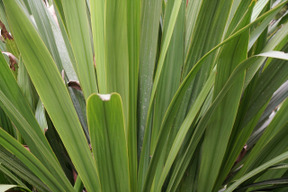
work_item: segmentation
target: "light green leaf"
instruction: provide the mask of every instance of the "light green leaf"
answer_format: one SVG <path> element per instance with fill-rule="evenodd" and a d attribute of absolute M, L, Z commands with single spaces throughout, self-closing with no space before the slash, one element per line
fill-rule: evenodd
<path fill-rule="evenodd" d="M 21 188 L 21 190 L 27 191 L 31 191 L 27 189 L 20 186 L 14 185 L 10 185 L 0 184 L 0 192 L 5 192 L 9 190 L 13 190 L 13 188 Z"/>
<path fill-rule="evenodd" d="M 76 169 L 88 191 L 96 190 L 100 190 L 100 186 L 95 165 L 84 134 L 68 92 L 53 60 L 47 49 L 34 28 L 32 24 L 24 13 L 20 8 L 16 0 L 5 0 L 4 2 L 7 12 L 9 23 L 16 41 L 19 49 L 23 57 L 24 63 L 32 81 L 46 109 L 54 124 L 56 129 L 59 134 Z"/>
<path fill-rule="evenodd" d="M 149 188 L 152 183 L 153 176 L 154 176 L 158 161 L 161 156 L 162 151 L 163 153 L 163 148 L 166 142 L 165 138 L 168 136 L 171 128 L 171 125 L 177 113 L 183 98 L 192 81 L 194 80 L 195 76 L 200 69 L 207 57 L 216 50 L 223 45 L 224 45 L 238 36 L 249 29 L 254 23 L 250 23 L 233 34 L 212 49 L 203 56 L 195 65 L 188 74 L 181 84 L 178 90 L 175 94 L 167 110 L 163 120 L 158 139 L 158 142 L 154 153 L 152 156 L 151 162 L 149 166 L 148 172 L 146 175 L 149 185 L 145 184 L 144 186 Z M 144 143 L 142 155 L 140 161 L 140 168 L 139 173 L 141 173 L 141 168 L 144 169 L 143 166 L 144 158 L 146 162 L 149 161 L 149 155 L 145 149 L 147 143 Z M 280 5 L 271 10 L 264 14 L 253 22 L 258 22 L 264 19 L 271 14 L 279 10 L 285 3 L 281 3 Z M 233 72 L 236 73 L 240 70 L 244 70 L 248 66 L 252 66 L 250 65 L 257 59 L 253 58 L 245 63 L 238 70 Z M 196 148 L 197 145 L 205 129 L 200 129 L 201 131 L 196 134 L 195 138 L 197 138 L 192 146 Z M 147 140 L 149 131 L 146 128 L 147 134 Z M 228 87 L 224 90 L 228 91 L 230 87 Z M 210 110 L 209 114 L 210 113 L 214 110 Z M 232 77 L 235 78 L 236 74 Z M 204 121 L 206 124 L 207 119 Z"/>
<path fill-rule="evenodd" d="M 125 133 L 125 127 L 124 120 L 122 103 L 120 95 L 116 93 L 111 94 L 104 94 L 98 95 L 94 94 L 89 97 L 87 103 L 87 110 L 88 124 L 90 132 L 91 142 L 93 153 L 96 163 L 103 192 L 104 191 L 119 191 L 126 192 L 131 191 L 130 182 L 128 158 L 127 139 Z"/>
<path fill-rule="evenodd" d="M 96 66 L 97 78 L 99 89 L 99 93 L 103 94 L 113 92 L 117 92 L 122 96 L 126 130 L 126 134 L 128 141 L 130 169 L 132 182 L 134 191 L 136 190 L 137 166 L 137 98 L 138 81 L 139 49 L 140 21 L 140 0 L 130 0 L 118 1 L 112 0 L 108 1 L 98 0 L 91 0 L 90 3 L 93 11 L 91 12 L 92 28 Z"/>
<path fill-rule="evenodd" d="M 146 171 L 148 167 L 149 159 L 149 153 L 150 145 L 144 151 L 143 145 L 145 146 L 144 142 L 149 143 L 144 140 L 145 131 L 145 127 L 147 122 L 147 117 L 153 82 L 154 69 L 156 61 L 157 45 L 158 40 L 159 26 L 162 4 L 161 0 L 156 1 L 154 0 L 146 0 L 142 1 L 141 14 L 141 23 L 140 42 L 139 65 L 139 80 L 138 96 L 139 94 L 138 103 L 138 156 L 140 156 L 140 151 L 143 158 L 141 156 L 140 159 L 138 177 L 138 191 L 143 187 Z M 151 130 L 149 126 L 149 133 Z"/>
<path fill-rule="evenodd" d="M 46 119 L 45 114 L 45 110 L 43 105 L 41 101 L 42 100 L 39 100 L 37 105 L 35 113 L 35 117 L 37 121 L 43 132 L 48 128 Z"/>
<path fill-rule="evenodd" d="M 267 4 L 269 2 L 270 4 L 269 0 L 258 0 L 256 3 L 254 8 L 253 11 L 251 18 L 251 21 L 253 21 L 259 16 L 261 12 Z"/>
<path fill-rule="evenodd" d="M 44 5 L 44 1 L 40 1 L 28 0 L 29 6 L 31 9 L 31 11 L 39 32 L 39 34 L 50 52 L 57 66 L 59 71 L 61 71 L 63 67 L 62 65 L 62 61 L 60 57 L 60 54 L 57 48 L 56 41 L 54 37 L 52 27 L 50 23 L 50 17 L 49 13 L 47 9 Z"/>
<path fill-rule="evenodd" d="M 178 15 L 175 27 L 167 53 L 160 78 L 157 92 L 155 96 L 154 110 L 153 113 L 153 120 L 151 140 L 151 146 L 150 155 L 154 152 L 156 142 L 163 117 L 164 116 L 170 102 L 171 102 L 172 98 L 180 84 L 181 80 L 181 74 L 182 68 L 184 64 L 184 33 L 185 5 L 186 1 L 182 1 L 182 4 Z M 171 15 L 174 2 L 172 1 L 168 1 L 165 12 L 164 24 L 163 29 L 163 36 L 165 36 L 167 32 L 168 28 L 169 20 Z"/>
<path fill-rule="evenodd" d="M 174 29 L 174 28 L 177 18 L 182 2 L 181 0 L 176 0 L 174 3 L 171 13 L 171 15 L 168 23 L 167 33 L 164 37 L 161 51 L 157 66 L 157 68 L 151 93 L 151 97 L 149 102 L 149 106 L 147 114 L 147 120 L 145 130 L 142 153 L 140 159 L 140 167 L 141 167 L 139 172 L 140 174 L 140 178 L 143 177 L 147 179 L 147 176 L 144 176 L 145 174 L 147 170 L 147 166 L 148 162 L 147 158 L 149 158 L 149 146 L 148 142 L 150 133 L 149 128 L 151 120 L 151 114 L 152 112 L 154 99 L 159 81 L 166 55 L 171 39 Z M 151 179 L 152 178 L 148 179 L 150 183 L 146 186 L 146 180 L 144 186 L 144 192 L 145 190 L 150 188 L 150 184 L 153 184 L 152 183 Z"/>
<path fill-rule="evenodd" d="M 23 138 L 30 148 L 32 152 L 40 161 L 46 165 L 49 171 L 53 172 L 54 177 L 61 181 L 63 186 L 67 187 L 67 191 L 71 186 L 60 166 L 51 148 L 33 114 L 30 106 L 21 91 L 17 84 L 17 83 L 2 54 L 0 54 L 0 104 L 2 108 L 10 118 L 14 124 L 21 134 Z"/>
<path fill-rule="evenodd" d="M 131 191 L 137 191 L 137 171 L 138 165 L 137 142 L 137 109 L 138 87 L 139 58 L 140 52 L 140 42 L 141 10 L 141 0 L 127 0 L 127 32 L 128 40 L 129 62 L 129 100 L 128 98 L 129 103 L 127 129 L 127 139 L 128 147 L 129 165 L 130 175 Z"/>
<path fill-rule="evenodd" d="M 97 92 L 96 77 L 94 68 L 93 59 L 92 47 L 89 29 L 89 23 L 87 15 L 87 9 L 85 0 L 76 0 L 72 1 L 68 0 L 61 0 L 64 12 L 68 36 L 71 43 L 72 48 L 76 62 L 76 72 L 78 77 L 86 100 L 90 94 Z"/>
<path fill-rule="evenodd" d="M 106 62 L 105 59 L 105 48 L 104 50 L 105 44 L 105 19 L 104 21 L 105 16 L 104 11 L 105 13 L 105 4 L 106 4 L 105 0 L 90 0 L 90 6 L 94 11 L 91 12 L 91 22 L 93 38 L 93 41 L 95 56 L 96 69 L 97 77 L 98 88 L 100 93 L 107 93 L 108 89 Z"/>
<path fill-rule="evenodd" d="M 181 147 L 187 133 L 192 124 L 195 120 L 195 118 L 199 112 L 211 89 L 214 84 L 214 80 L 216 73 L 215 69 L 209 77 L 201 92 L 200 93 L 195 102 L 189 110 L 189 111 L 177 133 L 176 137 L 173 141 L 173 144 L 171 148 L 169 148 L 169 154 L 166 161 L 164 168 L 162 168 L 162 171 L 160 180 L 157 184 L 158 187 L 156 191 L 159 191 L 161 188 L 170 170 L 178 152 Z"/>
<path fill-rule="evenodd" d="M 188 49 L 190 46 L 192 39 L 192 37 L 195 35 L 191 33 L 196 31 L 194 31 L 194 30 L 197 19 L 199 15 L 200 10 L 203 2 L 203 0 L 189 0 L 188 3 L 186 13 L 186 23 L 185 46 L 185 56 L 187 53 Z"/>
<path fill-rule="evenodd" d="M 233 86 L 225 96 L 214 112 L 210 117 L 206 129 L 201 151 L 201 159 L 198 184 L 198 191 L 212 191 L 220 171 L 221 165 L 224 160 L 225 153 L 237 114 L 243 87 L 245 74 L 243 70 L 239 75 Z M 226 44 L 220 49 L 219 54 L 216 60 L 217 66 L 217 74 L 215 79 L 214 94 L 214 98 L 216 98 L 229 78 L 235 68 L 243 61 L 247 58 L 247 53 L 249 38 L 249 31 L 247 31 Z M 248 9 L 241 19 L 240 22 L 235 30 L 239 29 L 249 24 L 254 4 L 252 4 Z"/>
<path fill-rule="evenodd" d="M 267 52 L 258 54 L 258 56 L 262 56 L 267 57 L 279 59 L 288 60 L 288 53 L 283 52 L 279 51 L 271 51 Z"/>

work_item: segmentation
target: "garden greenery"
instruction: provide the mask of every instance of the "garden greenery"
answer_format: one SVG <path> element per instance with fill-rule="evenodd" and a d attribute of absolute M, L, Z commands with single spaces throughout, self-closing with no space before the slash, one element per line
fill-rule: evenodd
<path fill-rule="evenodd" d="M 288 190 L 288 112 L 288 53 L 288 23 L 287 0 L 104 0 L 0 0 L 0 102 L 0 191 L 39 191 L 44 192 L 93 191 L 114 192 L 187 191 L 200 192 L 265 191 L 283 192 Z"/>

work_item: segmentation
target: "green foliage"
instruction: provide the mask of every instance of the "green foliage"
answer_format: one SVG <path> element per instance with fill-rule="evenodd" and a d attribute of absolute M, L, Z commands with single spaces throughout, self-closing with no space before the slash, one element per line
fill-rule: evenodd
<path fill-rule="evenodd" d="M 245 0 L 110 0 L 57 0 L 51 1 L 29 0 L 0 0 L 0 102 L 0 191 L 112 191 L 134 192 L 183 191 L 205 192 L 266 190 L 283 191 L 287 190 L 288 146 L 287 138 L 288 112 L 288 43 L 287 0 L 278 1 L 268 0 L 249 1 Z"/>

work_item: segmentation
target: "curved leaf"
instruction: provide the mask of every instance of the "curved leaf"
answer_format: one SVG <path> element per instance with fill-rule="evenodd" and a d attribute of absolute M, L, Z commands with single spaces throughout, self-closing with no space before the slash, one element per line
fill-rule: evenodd
<path fill-rule="evenodd" d="M 7 11 L 8 20 L 16 42 L 21 53 L 22 54 L 25 66 L 36 89 L 58 133 L 64 144 L 71 159 L 88 191 L 99 190 L 100 192 L 100 184 L 98 178 L 96 167 L 89 149 L 88 144 L 67 89 L 66 88 L 55 64 L 49 52 L 30 21 L 20 7 L 17 0 L 5 0 L 4 4 Z"/>

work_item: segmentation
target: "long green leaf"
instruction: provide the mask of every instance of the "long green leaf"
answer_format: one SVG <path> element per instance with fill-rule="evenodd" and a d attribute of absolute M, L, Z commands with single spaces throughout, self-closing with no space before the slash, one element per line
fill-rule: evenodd
<path fill-rule="evenodd" d="M 11 71 L 6 63 L 2 54 L 0 54 L 0 104 L 3 109 L 13 122 L 30 148 L 30 149 L 35 156 L 44 163 L 59 181 L 62 181 L 63 186 L 67 187 L 66 190 L 71 189 L 71 185 L 67 179 L 58 162 L 53 152 L 33 114 L 31 108 L 22 93 Z M 25 99 L 18 99 L 23 98 Z"/>
<path fill-rule="evenodd" d="M 225 190 L 225 192 L 231 192 L 235 190 L 238 186 L 250 178 L 261 172 L 274 165 L 288 159 L 288 152 L 286 152 L 276 157 L 262 165 L 253 170 L 245 175 L 239 179 Z"/>
<path fill-rule="evenodd" d="M 155 95 L 153 115 L 153 121 L 152 125 L 150 155 L 152 155 L 154 151 L 162 121 L 166 111 L 181 81 L 181 74 L 182 68 L 184 64 L 184 36 L 185 7 L 186 1 L 182 0 L 181 6 L 177 18 L 174 29 L 164 63 L 163 64 L 163 69 L 159 80 L 159 84 Z M 169 29 L 168 25 L 172 14 L 172 10 L 174 5 L 174 1 L 168 1 L 165 9 L 163 29 L 163 33 L 162 36 L 165 37 Z M 167 139 L 167 151 L 169 151 L 178 129 L 174 129 L 174 130 Z M 162 170 L 162 165 L 159 164 L 159 165 L 155 174 L 154 184 L 158 183 Z M 161 161 L 160 159 L 159 162 L 163 162 L 164 156 Z M 153 186 L 156 188 L 156 185 Z"/>
<path fill-rule="evenodd" d="M 105 44 L 106 42 L 105 51 L 105 58 L 106 64 L 105 66 L 107 71 L 108 87 L 108 92 L 116 92 L 120 94 L 123 102 L 123 106 L 125 121 L 125 125 L 129 124 L 128 123 L 129 113 L 129 74 L 129 57 L 128 40 L 127 21 L 128 17 L 127 12 L 127 1 L 107 0 L 105 6 L 106 13 L 105 17 L 106 25 Z M 126 128 L 126 134 L 128 133 Z"/>
<path fill-rule="evenodd" d="M 15 129 L 12 124 L 10 119 L 8 117 L 3 110 L 3 109 L 0 108 L 0 127 L 2 127 L 5 131 L 9 133 L 10 135 L 15 136 Z"/>
<path fill-rule="evenodd" d="M 141 168 L 139 172 L 140 172 L 140 176 L 141 176 L 145 175 L 147 168 L 147 162 L 148 164 L 147 158 L 149 158 L 149 147 L 148 143 L 150 133 L 149 128 L 151 120 L 151 116 L 152 108 L 157 87 L 158 86 L 160 77 L 165 59 L 168 48 L 170 43 L 174 28 L 177 18 L 181 5 L 182 1 L 180 0 L 176 0 L 174 3 L 171 13 L 171 15 L 169 19 L 167 33 L 164 38 L 162 48 L 161 50 L 156 72 L 152 89 L 151 93 L 151 97 L 149 102 L 149 106 L 147 114 L 147 120 L 145 129 L 145 133 L 144 137 L 143 146 L 142 152 L 140 160 L 140 166 Z M 146 176 L 146 180 L 144 186 L 144 191 L 147 190 L 152 182 L 151 179 L 147 179 L 147 175 L 143 177 L 145 178 Z M 151 182 L 147 185 L 146 186 L 146 181 L 147 181 Z"/>
<path fill-rule="evenodd" d="M 182 3 L 176 23 L 175 27 L 167 53 L 163 67 L 162 73 L 160 77 L 158 89 L 155 98 L 154 108 L 153 115 L 153 123 L 151 137 L 151 147 L 150 154 L 154 152 L 155 147 L 155 143 L 157 139 L 162 120 L 166 110 L 181 81 L 181 70 L 184 63 L 184 30 L 185 8 L 185 1 L 182 1 Z M 172 13 L 172 10 L 174 2 L 172 1 L 168 1 L 167 6 L 165 12 L 163 37 L 166 35 L 170 17 Z"/>
<path fill-rule="evenodd" d="M 139 142 L 138 147 L 138 154 L 142 146 L 143 140 L 147 114 L 149 104 L 149 100 L 151 93 L 153 82 L 153 76 L 156 59 L 157 48 L 159 25 L 161 12 L 161 8 L 162 2 L 153 0 L 146 0 L 142 1 L 141 14 L 141 27 L 140 42 L 139 65 L 139 97 L 138 106 L 139 104 L 138 111 L 139 115 L 138 116 L 138 124 L 139 128 L 138 139 Z M 143 177 L 141 176 L 139 179 Z"/>
<path fill-rule="evenodd" d="M 203 64 L 206 58 L 212 53 L 220 47 L 233 39 L 249 29 L 254 23 L 250 23 L 233 34 L 212 49 L 201 58 L 195 65 L 191 70 L 184 80 L 175 94 L 167 110 L 163 120 L 159 135 L 158 140 L 154 154 L 153 153 L 152 158 L 147 175 L 147 182 L 149 179 L 149 185 L 152 184 L 153 175 L 154 175 L 158 160 L 161 156 L 165 142 L 170 130 L 169 128 L 174 120 L 174 119 L 177 114 L 179 107 L 186 92 L 194 78 L 197 73 Z M 272 10 L 263 15 L 253 22 L 258 22 L 264 19 L 268 16 L 278 11 L 284 4 L 284 2 Z M 149 157 L 145 150 L 141 156 L 140 163 L 140 167 L 143 169 L 143 160 L 148 161 Z M 246 65 L 250 66 L 252 61 L 251 59 Z M 149 187 L 146 184 L 145 187 Z M 141 169 L 139 171 L 141 174 Z M 252 59 L 255 61 L 255 58 Z M 146 154 L 148 157 L 147 159 Z M 148 135 L 149 131 L 147 134 Z M 142 160 L 142 165 L 141 163 Z"/>
<path fill-rule="evenodd" d="M 193 66 L 198 62 L 203 55 L 204 55 L 211 49 L 218 44 L 224 39 L 225 35 L 225 26 L 227 25 L 229 17 L 232 7 L 234 1 L 215 0 L 211 2 L 209 1 L 202 1 L 201 5 L 200 10 L 196 12 L 197 16 L 191 36 L 191 42 L 189 45 L 187 52 L 185 56 L 185 62 L 182 75 L 182 79 L 184 79 Z M 187 96 L 183 102 L 183 106 L 189 107 L 195 100 L 200 92 L 203 86 L 208 78 L 211 71 L 215 66 L 214 60 L 217 52 L 212 52 L 204 62 L 192 83 L 191 83 Z"/>
<path fill-rule="evenodd" d="M 128 3 L 127 0 L 123 1 L 109 0 L 104 2 L 100 1 L 92 1 L 91 4 L 94 8 L 97 6 L 96 11 L 92 16 L 93 35 L 96 61 L 96 70 L 99 77 L 97 76 L 101 89 L 98 91 L 103 94 L 113 92 L 118 92 L 123 100 L 123 106 L 126 126 L 128 124 L 129 110 L 129 74 L 129 65 L 134 66 L 137 70 L 137 66 L 134 61 L 129 61 L 128 36 L 128 30 L 127 25 L 128 21 L 127 8 Z M 134 70 L 133 74 L 136 74 Z M 126 129 L 126 134 L 128 133 Z"/>
<path fill-rule="evenodd" d="M 287 124 L 287 119 L 288 117 L 286 112 L 288 107 L 288 103 L 287 98 L 285 102 L 275 116 L 270 124 L 266 129 L 264 134 L 263 135 L 257 143 L 245 161 L 245 163 L 239 174 L 244 173 L 252 169 L 260 164 L 268 160 L 277 155 L 281 152 L 286 151 L 287 144 L 285 136 L 287 131 L 286 132 Z M 273 150 L 273 152 L 270 151 Z"/>
<path fill-rule="evenodd" d="M 235 83 L 216 110 L 213 116 L 210 116 L 209 122 L 207 126 L 201 151 L 201 159 L 198 186 L 198 191 L 212 191 L 214 185 L 218 176 L 225 153 L 233 127 L 241 97 L 244 80 L 244 70 Z M 247 58 L 247 53 L 249 37 L 249 30 L 225 45 L 220 50 L 219 56 L 216 61 L 217 63 L 217 74 L 215 80 L 214 97 L 215 99 L 227 81 L 230 75 L 237 66 L 240 63 Z M 237 28 L 241 28 L 249 23 L 252 11 L 254 5 L 252 3 L 243 17 L 243 18 Z"/>
<path fill-rule="evenodd" d="M 140 42 L 141 10 L 141 0 L 127 0 L 127 32 L 128 40 L 129 62 L 129 104 L 128 115 L 127 140 L 128 145 L 129 165 L 130 175 L 131 191 L 137 191 L 137 169 L 138 165 L 137 144 L 137 109 L 138 87 L 138 74 L 139 68 Z"/>
<path fill-rule="evenodd" d="M 93 153 L 99 173 L 100 180 L 103 191 L 120 191 L 125 192 L 131 191 L 130 182 L 128 158 L 127 138 L 126 137 L 122 102 L 119 94 L 113 93 L 114 94 L 98 95 L 94 94 L 90 96 L 87 102 L 87 115 Z"/>
<path fill-rule="evenodd" d="M 27 181 L 30 184 L 34 186 L 39 190 L 45 192 L 50 192 L 51 190 L 24 164 L 19 159 L 15 157 L 15 155 L 8 151 L 2 146 L 0 146 L 0 161 L 1 165 L 3 168 L 7 168 L 7 170 L 12 172 L 15 177 L 17 177 L 22 178 L 22 179 Z"/>
<path fill-rule="evenodd" d="M 66 24 L 67 24 L 67 31 L 75 58 L 76 62 L 76 69 L 75 69 L 79 79 L 86 100 L 90 94 L 97 92 L 96 77 L 94 68 L 93 59 L 92 47 L 89 29 L 89 23 L 87 13 L 86 1 L 82 0 L 76 0 L 72 1 L 68 0 L 61 0 L 64 12 Z"/>
<path fill-rule="evenodd" d="M 142 1 L 141 14 L 141 27 L 140 42 L 139 65 L 139 80 L 138 96 L 139 94 L 138 103 L 138 157 L 141 151 L 141 156 L 140 159 L 138 177 L 138 190 L 140 191 L 144 185 L 144 181 L 149 161 L 149 145 L 145 151 L 142 147 L 146 141 L 144 140 L 145 132 L 145 127 L 147 120 L 147 116 L 149 104 L 149 100 L 151 93 L 153 82 L 154 66 L 155 68 L 157 48 L 158 35 L 162 1 L 148 0 Z"/>
<path fill-rule="evenodd" d="M 169 150 L 169 154 L 166 161 L 165 166 L 162 170 L 160 181 L 157 184 L 158 187 L 156 191 L 160 190 L 166 178 L 180 148 L 181 147 L 186 135 L 194 120 L 202 106 L 214 83 L 214 80 L 216 72 L 215 70 L 210 76 L 196 100 L 194 104 L 190 109 L 181 126 L 174 141 L 172 146 Z"/>
<path fill-rule="evenodd" d="M 192 32 L 194 32 L 194 30 L 198 16 L 199 16 L 200 9 L 202 5 L 203 1 L 204 0 L 189 0 L 187 5 L 186 12 L 186 20 L 185 25 L 186 23 L 185 38 L 185 55 L 186 55 L 191 43 L 193 35 Z"/>
<path fill-rule="evenodd" d="M 34 19 L 37 25 L 37 28 L 42 39 L 49 50 L 54 60 L 57 65 L 59 71 L 63 70 L 62 69 L 62 63 L 58 49 L 57 50 L 56 40 L 55 40 L 51 24 L 50 23 L 49 17 L 51 17 L 48 12 L 44 5 L 44 3 L 45 2 L 28 0 L 29 6 L 34 17 Z"/>
<path fill-rule="evenodd" d="M 8 134 L 1 128 L 0 131 L 0 141 L 2 146 L 12 153 L 19 159 L 37 176 L 53 191 L 65 191 L 65 189 L 61 183 L 53 176 L 47 168 L 26 149 L 16 140 Z M 70 188 L 69 191 L 73 191 L 73 188 Z"/>
<path fill-rule="evenodd" d="M 0 163 L 0 171 L 5 174 L 5 175 L 9 177 L 19 185 L 28 189 L 26 185 L 10 171 L 5 166 L 4 167 L 2 163 Z"/>
<path fill-rule="evenodd" d="M 97 77 L 97 81 L 100 94 L 101 93 L 107 93 L 108 91 L 107 73 L 105 65 L 106 61 L 105 60 L 105 48 L 104 50 L 105 44 L 105 19 L 104 21 L 105 15 L 105 0 L 90 0 L 90 6 L 93 11 L 91 13 L 91 23 L 92 27 L 93 41 L 95 56 L 96 69 Z"/>
<path fill-rule="evenodd" d="M 84 134 L 73 105 L 68 92 L 53 60 L 47 49 L 24 12 L 20 8 L 16 0 L 4 1 L 7 12 L 9 23 L 16 41 L 19 49 L 23 57 L 24 63 L 34 85 L 37 91 L 63 142 L 73 163 L 77 170 L 84 184 L 88 191 L 96 190 L 100 190 L 100 186 L 95 165 Z"/>
<path fill-rule="evenodd" d="M 128 142 L 131 179 L 133 179 L 133 189 L 136 190 L 137 166 L 137 100 L 138 78 L 139 48 L 140 18 L 140 0 L 134 1 L 129 0 L 119 1 L 112 0 L 108 1 L 97 0 L 93 0 L 89 2 L 94 11 L 91 12 L 92 28 L 95 56 L 97 77 L 100 93 L 104 93 L 117 92 L 122 96 L 123 102 L 126 131 Z"/>

